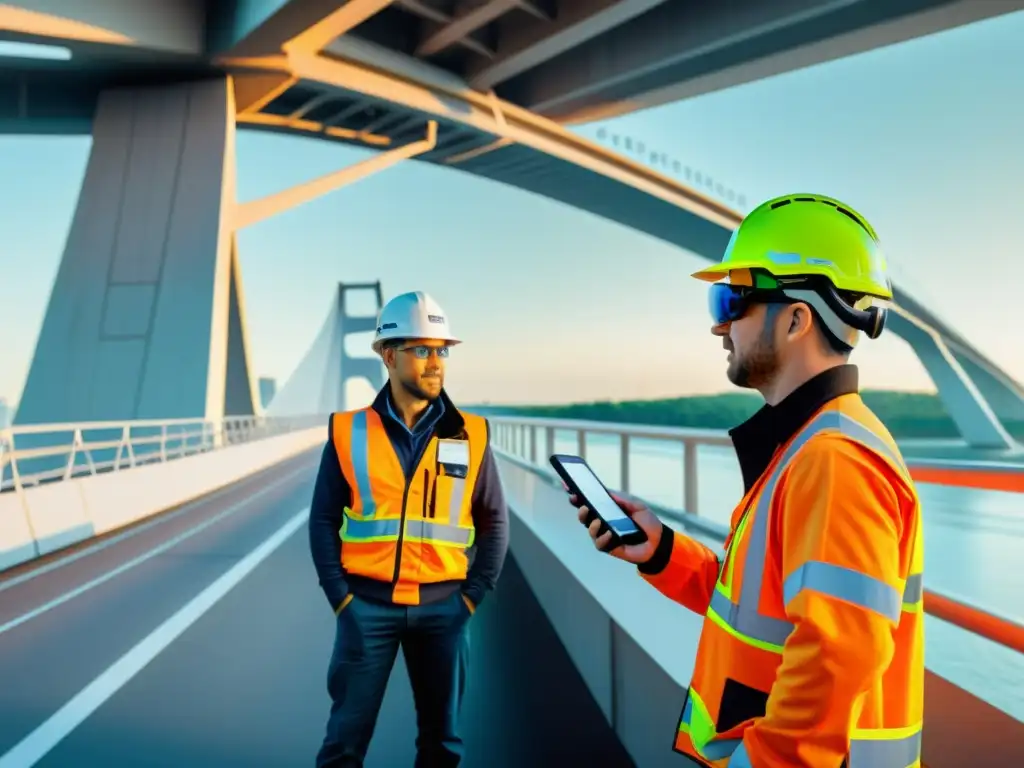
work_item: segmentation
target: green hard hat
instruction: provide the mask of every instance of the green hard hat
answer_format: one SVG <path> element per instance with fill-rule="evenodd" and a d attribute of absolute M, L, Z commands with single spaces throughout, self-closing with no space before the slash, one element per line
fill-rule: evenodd
<path fill-rule="evenodd" d="M 733 233 L 720 263 L 694 273 L 692 277 L 711 282 L 721 280 L 735 270 L 760 269 L 778 277 L 819 275 L 828 279 L 837 290 L 874 296 L 888 301 L 893 296 L 885 257 L 873 228 L 861 214 L 840 201 L 820 195 L 798 194 L 779 197 L 764 202 L 748 214 Z"/>

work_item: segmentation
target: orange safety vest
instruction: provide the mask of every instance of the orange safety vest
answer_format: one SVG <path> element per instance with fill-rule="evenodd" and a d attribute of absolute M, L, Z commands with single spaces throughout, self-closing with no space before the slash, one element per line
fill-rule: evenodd
<path fill-rule="evenodd" d="M 723 561 L 676 532 L 671 561 L 662 573 L 643 576 L 671 598 L 706 611 L 692 679 L 675 738 L 674 749 L 718 768 L 911 768 L 920 767 L 924 669 L 923 542 L 919 500 L 895 442 L 857 394 L 839 396 L 818 411 L 775 457 L 735 510 Z"/>
<path fill-rule="evenodd" d="M 392 601 L 401 604 L 419 604 L 419 585 L 466 578 L 468 567 L 468 551 L 476 534 L 471 511 L 473 492 L 489 439 L 485 418 L 460 412 L 465 432 L 457 439 L 441 439 L 432 435 L 412 475 L 406 477 L 378 413 L 369 407 L 334 415 L 333 439 L 344 476 L 351 490 L 351 505 L 343 510 L 341 564 L 347 573 L 385 582 L 393 582 Z"/>

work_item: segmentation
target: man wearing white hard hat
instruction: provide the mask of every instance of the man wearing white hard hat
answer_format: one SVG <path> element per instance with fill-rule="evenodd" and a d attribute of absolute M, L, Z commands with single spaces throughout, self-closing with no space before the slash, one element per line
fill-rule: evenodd
<path fill-rule="evenodd" d="M 458 720 L 468 661 L 468 622 L 488 591 L 495 587 L 508 547 L 508 512 L 491 448 L 486 419 L 457 410 L 444 390 L 445 365 L 451 348 L 461 342 L 452 333 L 446 313 L 429 295 L 418 291 L 396 296 L 381 309 L 372 346 L 388 370 L 388 381 L 369 407 L 332 415 L 310 511 L 310 547 L 322 589 L 337 618 L 335 643 L 328 671 L 328 688 L 333 704 L 316 767 L 362 766 L 398 650 L 402 646 L 418 711 L 417 768 L 459 765 L 463 752 Z"/>

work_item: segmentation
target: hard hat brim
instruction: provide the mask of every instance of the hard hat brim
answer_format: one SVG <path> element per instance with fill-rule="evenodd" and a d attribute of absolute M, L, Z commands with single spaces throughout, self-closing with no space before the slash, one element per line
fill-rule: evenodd
<path fill-rule="evenodd" d="M 696 279 L 708 282 L 716 282 L 728 276 L 731 271 L 736 268 L 734 265 L 725 266 L 721 265 L 715 265 L 693 273 L 690 276 Z"/>
<path fill-rule="evenodd" d="M 732 272 L 755 269 L 766 269 L 762 262 L 747 260 L 739 260 L 724 264 L 720 263 L 692 273 L 691 277 L 704 281 L 713 283 L 729 277 Z M 860 293 L 884 300 L 889 301 L 893 299 L 892 291 L 870 280 L 861 280 L 851 284 L 844 285 L 842 289 Z M 768 270 L 774 275 L 779 277 L 805 274 L 809 272 L 813 274 L 822 274 L 822 271 L 812 271 L 798 268 L 785 268 Z M 825 277 L 829 278 L 834 286 L 837 281 L 825 272 Z"/>

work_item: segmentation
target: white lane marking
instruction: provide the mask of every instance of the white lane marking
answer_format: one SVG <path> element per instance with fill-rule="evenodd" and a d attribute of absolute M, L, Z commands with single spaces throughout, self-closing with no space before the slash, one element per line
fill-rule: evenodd
<path fill-rule="evenodd" d="M 0 768 L 31 768 L 155 658 L 289 538 L 305 521 L 309 512 L 308 506 L 295 515 L 267 539 L 217 579 L 91 682 L 55 713 L 0 758 Z"/>
<path fill-rule="evenodd" d="M 130 569 L 170 549 L 231 515 L 301 474 L 309 471 L 307 469 L 297 471 L 231 505 L 212 517 L 166 541 L 160 545 L 105 573 L 57 597 L 38 607 L 0 625 L 0 635 L 33 619 L 112 579 Z"/>
<path fill-rule="evenodd" d="M 255 477 L 249 477 L 187 503 L 178 509 L 104 540 L 91 545 L 34 569 L 0 582 L 0 593 L 8 589 L 98 552 L 150 529 L 184 515 L 202 505 L 212 502 L 243 484 L 259 480 Z M 283 478 L 282 482 L 295 476 L 298 472 L 294 472 Z"/>

